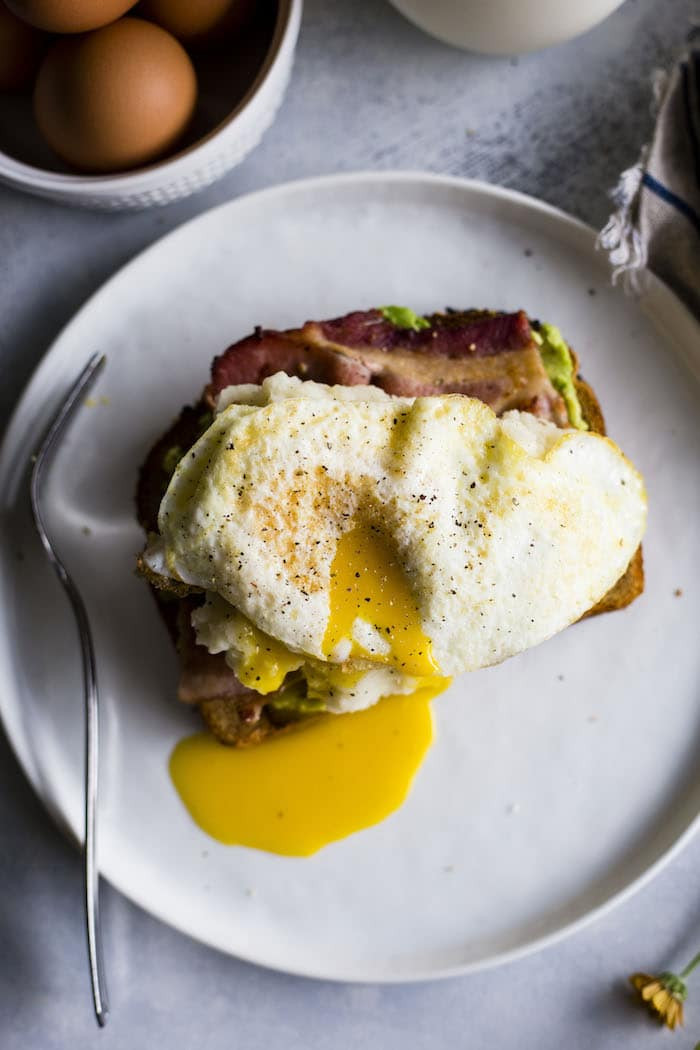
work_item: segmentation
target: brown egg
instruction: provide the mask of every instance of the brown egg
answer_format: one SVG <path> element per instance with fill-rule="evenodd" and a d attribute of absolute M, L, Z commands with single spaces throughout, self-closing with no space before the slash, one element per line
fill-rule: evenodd
<path fill-rule="evenodd" d="M 33 26 L 56 33 L 72 33 L 88 31 L 101 27 L 117 19 L 136 3 L 136 0 L 6 0 L 7 4 L 17 16 Z"/>
<path fill-rule="evenodd" d="M 52 46 L 41 67 L 34 94 L 35 116 L 41 132 L 54 151 L 72 166 L 87 172 L 112 172 L 134 168 L 154 160 L 173 148 L 185 129 L 194 111 L 197 86 L 193 66 L 182 46 L 162 28 L 139 19 L 128 17 L 88 34 L 61 39 Z"/>
<path fill-rule="evenodd" d="M 11 91 L 20 90 L 30 87 L 48 44 L 48 35 L 33 28 L 10 12 L 4 3 L 0 2 L 0 91 Z"/>
<path fill-rule="evenodd" d="M 255 10 L 255 0 L 143 0 L 138 12 L 144 17 L 160 25 L 182 41 L 191 44 L 213 43 L 220 39 L 226 39 L 240 30 Z"/>

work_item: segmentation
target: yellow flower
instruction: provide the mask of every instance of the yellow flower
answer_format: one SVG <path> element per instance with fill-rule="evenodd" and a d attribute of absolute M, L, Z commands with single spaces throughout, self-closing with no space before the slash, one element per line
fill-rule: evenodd
<path fill-rule="evenodd" d="M 683 1004 L 687 996 L 687 988 L 684 980 L 700 963 L 700 953 L 677 975 L 666 970 L 657 976 L 643 973 L 637 973 L 630 976 L 629 980 L 642 999 L 656 1016 L 672 1030 L 678 1025 L 683 1025 Z M 700 1043 L 696 1049 L 700 1050 Z"/>
<path fill-rule="evenodd" d="M 665 971 L 658 976 L 641 973 L 633 974 L 629 979 L 635 989 L 654 1014 L 671 1029 L 683 1024 L 683 1003 L 687 995 L 686 985 L 675 975 Z"/>

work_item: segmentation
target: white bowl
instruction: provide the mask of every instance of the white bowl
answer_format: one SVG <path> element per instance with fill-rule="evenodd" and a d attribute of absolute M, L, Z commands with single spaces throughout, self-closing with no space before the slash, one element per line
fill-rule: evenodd
<path fill-rule="evenodd" d="M 51 159 L 45 168 L 27 158 L 37 155 L 41 147 L 37 145 L 29 100 L 9 100 L 4 125 L 18 131 L 12 154 L 0 151 L 0 181 L 20 190 L 75 206 L 105 210 L 139 209 L 152 205 L 164 205 L 189 195 L 210 184 L 241 162 L 256 145 L 274 120 L 288 83 L 301 19 L 302 0 L 279 0 L 270 42 L 263 60 L 248 88 L 232 110 L 208 132 L 173 156 L 135 171 L 103 176 L 80 175 L 50 169 Z M 211 113 L 221 109 L 221 98 L 216 98 L 215 88 L 206 95 L 200 83 L 200 102 Z M 223 65 L 218 72 L 218 86 L 225 82 Z"/>
<path fill-rule="evenodd" d="M 393 5 L 420 28 L 443 41 L 466 50 L 491 54 L 509 54 L 522 53 L 554 45 L 576 36 L 600 22 L 619 6 L 624 0 L 507 0 L 389 0 Z"/>

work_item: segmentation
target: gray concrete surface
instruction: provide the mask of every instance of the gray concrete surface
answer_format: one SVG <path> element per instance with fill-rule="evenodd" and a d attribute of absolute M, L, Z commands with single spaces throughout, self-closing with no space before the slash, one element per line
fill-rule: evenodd
<path fill-rule="evenodd" d="M 540 954 L 482 975 L 409 987 L 345 986 L 311 982 L 257 969 L 214 952 L 165 927 L 106 887 L 104 913 L 113 1013 L 108 1029 L 98 1034 L 91 1016 L 82 929 L 80 860 L 57 833 L 24 780 L 4 738 L 0 736 L 0 1041 L 1 1050 L 82 1050 L 86 1047 L 196 1050 L 343 1050 L 354 1045 L 399 1050 L 447 1047 L 558 1050 L 676 1047 L 690 1050 L 700 1038 L 700 976 L 691 988 L 684 1033 L 663 1035 L 631 1001 L 623 979 L 630 970 L 678 965 L 700 948 L 700 843 L 697 839 L 636 897 L 580 934 Z M 517 59 L 482 58 L 457 52 L 420 34 L 382 0 L 307 0 L 293 80 L 276 123 L 256 152 L 237 170 L 201 195 L 162 210 L 109 216 L 75 211 L 0 188 L 0 362 L 0 419 L 5 420 L 32 369 L 62 326 L 102 281 L 152 240 L 209 206 L 258 187 L 314 173 L 359 169 L 413 168 L 478 177 L 534 194 L 599 226 L 609 211 L 606 193 L 649 133 L 649 73 L 669 62 L 684 38 L 692 4 L 687 0 L 629 0 L 605 23 L 567 46 Z"/>

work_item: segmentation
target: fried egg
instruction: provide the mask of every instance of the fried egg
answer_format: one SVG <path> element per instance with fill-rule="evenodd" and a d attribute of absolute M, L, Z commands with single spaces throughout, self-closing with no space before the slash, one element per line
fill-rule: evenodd
<path fill-rule="evenodd" d="M 303 681 L 306 697 L 333 712 L 361 709 L 390 694 L 410 693 L 429 682 L 495 664 L 552 636 L 591 608 L 623 574 L 645 531 L 646 501 L 642 478 L 613 442 L 595 433 L 560 429 L 527 413 L 511 412 L 499 419 L 484 403 L 461 395 L 398 398 L 371 387 L 330 387 L 277 374 L 258 386 L 233 387 L 223 392 L 213 424 L 178 464 L 160 507 L 158 545 L 147 554 L 153 569 L 206 591 L 206 602 L 192 615 L 197 640 L 212 652 L 222 652 L 241 681 L 266 696 L 292 681 Z"/>

